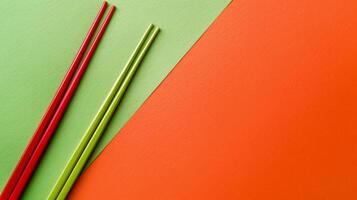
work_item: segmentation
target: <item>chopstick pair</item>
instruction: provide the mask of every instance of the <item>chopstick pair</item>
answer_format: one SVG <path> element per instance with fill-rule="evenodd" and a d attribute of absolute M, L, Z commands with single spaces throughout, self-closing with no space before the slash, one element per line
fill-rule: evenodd
<path fill-rule="evenodd" d="M 113 5 L 98 32 L 86 55 L 81 63 L 82 58 L 87 49 L 92 38 L 102 18 L 107 7 L 107 2 L 103 2 L 103 3 L 93 23 L 73 61 L 60 86 L 50 104 L 38 127 L 22 155 L 20 160 L 7 183 L 0 197 L 0 200 L 7 200 L 9 199 L 14 200 L 19 199 L 38 163 L 58 125 L 75 91 L 98 45 L 108 25 L 115 10 Z"/>
<path fill-rule="evenodd" d="M 76 149 L 72 155 L 71 158 L 62 172 L 51 192 L 47 199 L 51 200 L 60 200 L 65 199 L 71 188 L 80 174 L 87 161 L 99 140 L 125 92 L 138 67 L 149 49 L 159 31 L 159 27 L 150 24 L 131 56 L 109 93 L 92 122 L 91 123 Z"/>

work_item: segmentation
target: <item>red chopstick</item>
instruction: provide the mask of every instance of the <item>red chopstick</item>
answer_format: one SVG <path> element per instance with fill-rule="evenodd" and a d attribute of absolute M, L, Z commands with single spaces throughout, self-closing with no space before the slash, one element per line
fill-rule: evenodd
<path fill-rule="evenodd" d="M 96 49 L 110 21 L 115 10 L 115 6 L 112 6 L 101 27 L 93 42 L 78 71 L 65 94 L 63 99 L 54 115 L 54 116 L 44 134 L 34 152 L 31 158 L 22 174 L 13 191 L 10 197 L 10 200 L 17 200 L 21 195 L 27 183 L 35 169 L 44 151 L 56 129 L 76 89 Z"/>
<path fill-rule="evenodd" d="M 50 104 L 48 107 L 46 112 L 40 122 L 39 125 L 22 155 L 16 167 L 6 185 L 0 197 L 0 200 L 4 200 L 8 199 L 15 186 L 32 155 L 42 136 L 46 128 L 53 116 L 60 103 L 60 102 L 64 95 L 73 76 L 76 71 L 83 56 L 94 34 L 107 7 L 107 2 L 103 2 L 101 7 L 81 46 L 76 55 L 69 69 L 60 85 L 60 86 Z"/>

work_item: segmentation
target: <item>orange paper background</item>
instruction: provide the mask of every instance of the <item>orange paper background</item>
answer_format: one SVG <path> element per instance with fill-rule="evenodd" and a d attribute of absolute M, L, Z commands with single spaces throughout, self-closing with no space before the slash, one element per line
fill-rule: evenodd
<path fill-rule="evenodd" d="M 342 1 L 329 0 L 323 1 L 302 0 L 298 1 L 277 0 L 273 1 L 253 0 L 240 0 L 232 3 L 166 79 L 79 180 L 70 195 L 70 199 L 236 199 L 244 200 L 259 199 L 345 199 L 357 199 L 357 18 L 357 2 L 352 0 Z"/>

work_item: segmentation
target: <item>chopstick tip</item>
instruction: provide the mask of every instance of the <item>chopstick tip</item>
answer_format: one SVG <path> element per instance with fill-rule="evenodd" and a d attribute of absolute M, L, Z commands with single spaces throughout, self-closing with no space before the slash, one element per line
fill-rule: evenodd
<path fill-rule="evenodd" d="M 116 6 L 114 5 L 112 5 L 110 11 L 113 12 L 116 10 Z"/>
<path fill-rule="evenodd" d="M 156 25 L 152 24 L 154 27 L 154 31 L 159 31 L 161 29 Z"/>
<path fill-rule="evenodd" d="M 148 27 L 148 29 L 152 29 L 154 26 L 154 24 L 150 23 Z"/>

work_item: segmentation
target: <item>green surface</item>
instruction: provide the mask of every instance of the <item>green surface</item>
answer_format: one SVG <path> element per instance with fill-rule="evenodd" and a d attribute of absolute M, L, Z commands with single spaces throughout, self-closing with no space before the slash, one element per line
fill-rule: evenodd
<path fill-rule="evenodd" d="M 162 30 L 149 53 L 138 71 L 111 122 L 106 130 L 96 150 L 95 155 L 99 153 L 165 77 L 229 2 L 228 0 L 160 0 L 136 0 L 108 1 L 115 4 L 118 8 L 90 65 L 40 164 L 24 194 L 23 199 L 46 199 L 50 191 L 97 111 L 141 36 L 142 30 L 146 28 L 149 23 L 157 24 Z M 101 1 L 91 0 L 64 0 L 58 1 L 52 0 L 25 1 L 1 0 L 0 5 L 0 53 L 1 57 L 0 68 L 0 188 L 1 191 L 21 155 L 60 83 L 92 22 L 101 4 Z"/>

